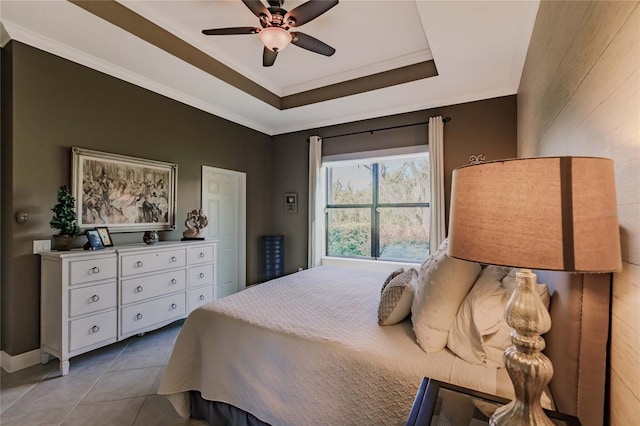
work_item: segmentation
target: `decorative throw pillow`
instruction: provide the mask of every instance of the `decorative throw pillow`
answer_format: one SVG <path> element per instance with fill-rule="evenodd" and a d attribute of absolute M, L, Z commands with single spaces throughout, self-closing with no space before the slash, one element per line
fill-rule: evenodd
<path fill-rule="evenodd" d="M 481 270 L 481 266 L 476 263 L 455 259 L 447 255 L 448 240 L 445 240 L 438 249 L 436 253 L 423 263 L 418 274 L 417 284 L 411 308 L 413 328 L 419 345 L 427 353 L 437 352 L 445 348 L 450 328 L 462 302 Z"/>
<path fill-rule="evenodd" d="M 510 271 L 510 268 L 490 265 L 483 269 L 480 275 L 464 300 L 458 312 L 448 335 L 447 347 L 459 357 L 473 364 L 486 365 L 487 353 L 484 342 L 486 337 L 497 332 L 504 312 L 503 298 L 505 294 L 501 281 Z"/>
<path fill-rule="evenodd" d="M 503 355 L 506 348 L 512 345 L 510 335 L 512 328 L 509 326 L 504 318 L 504 312 L 508 301 L 516 287 L 516 274 L 519 269 L 512 269 L 510 273 L 502 279 L 503 295 L 500 306 L 501 314 L 497 331 L 492 335 L 486 337 L 485 341 L 485 345 L 487 356 L 487 366 L 504 367 Z M 550 294 L 547 284 L 537 284 L 539 296 L 546 308 L 549 309 L 550 303 Z"/>
<path fill-rule="evenodd" d="M 399 323 L 407 317 L 411 311 L 411 307 L 417 275 L 417 271 L 413 268 L 394 276 L 385 287 L 381 295 L 380 303 L 378 309 L 378 319 L 379 325 L 391 325 Z"/>
<path fill-rule="evenodd" d="M 399 268 L 391 273 L 386 279 L 381 289 L 381 295 L 391 280 L 397 276 L 404 272 L 404 270 L 403 268 Z"/>

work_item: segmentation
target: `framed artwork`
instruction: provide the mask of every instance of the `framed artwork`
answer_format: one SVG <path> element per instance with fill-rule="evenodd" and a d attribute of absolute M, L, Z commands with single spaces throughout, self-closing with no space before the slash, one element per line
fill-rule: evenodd
<path fill-rule="evenodd" d="M 297 194 L 295 193 L 286 193 L 285 196 L 285 213 L 297 213 Z"/>
<path fill-rule="evenodd" d="M 104 235 L 110 238 L 109 232 L 127 232 L 153 230 L 175 230 L 177 174 L 177 165 L 175 164 L 82 149 L 75 146 L 72 150 L 72 192 L 76 200 L 76 210 L 80 229 L 109 228 Z"/>
<path fill-rule="evenodd" d="M 98 233 L 104 246 L 109 247 L 113 246 L 113 244 L 109 231 L 107 227 L 96 227 L 95 229 Z"/>
<path fill-rule="evenodd" d="M 89 246 L 91 250 L 95 250 L 104 249 L 105 247 L 103 243 L 102 242 L 100 235 L 96 229 L 85 230 L 85 236 L 86 234 L 88 240 Z"/>

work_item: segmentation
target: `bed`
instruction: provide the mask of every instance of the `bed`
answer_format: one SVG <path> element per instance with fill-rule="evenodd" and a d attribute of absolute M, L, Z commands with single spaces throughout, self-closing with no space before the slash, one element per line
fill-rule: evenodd
<path fill-rule="evenodd" d="M 381 327 L 376 323 L 381 284 L 389 273 L 369 272 L 322 266 L 270 281 L 200 307 L 187 318 L 180 333 L 158 393 L 168 396 L 178 413 L 185 417 L 228 417 L 218 424 L 325 425 L 404 424 L 422 377 L 426 376 L 457 385 L 510 398 L 513 392 L 506 370 L 469 364 L 445 349 L 428 355 L 416 343 L 410 319 L 393 326 Z M 603 417 L 609 302 L 609 276 L 540 272 L 539 281 L 548 283 L 552 294 L 551 313 L 555 325 L 547 336 L 547 354 L 554 363 L 556 373 L 549 387 L 558 409 L 579 416 L 584 425 L 601 424 Z"/>

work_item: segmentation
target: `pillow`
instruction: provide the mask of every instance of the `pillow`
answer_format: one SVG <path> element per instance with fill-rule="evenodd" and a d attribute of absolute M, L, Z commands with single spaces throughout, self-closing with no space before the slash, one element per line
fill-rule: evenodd
<path fill-rule="evenodd" d="M 392 279 L 404 272 L 404 270 L 403 268 L 399 268 L 391 273 L 386 279 L 381 289 L 381 294 Z"/>
<path fill-rule="evenodd" d="M 405 272 L 400 273 L 390 280 L 384 287 L 381 297 L 378 309 L 378 323 L 383 326 L 396 324 L 402 321 L 409 315 L 413 298 L 415 283 L 417 276 L 417 271 L 412 268 Z"/>
<path fill-rule="evenodd" d="M 503 298 L 505 294 L 501 281 L 510 271 L 510 268 L 490 265 L 483 269 L 480 275 L 464 300 L 458 312 L 448 335 L 447 347 L 459 357 L 470 363 L 482 365 L 486 364 L 487 354 L 484 342 L 485 337 L 497 332 L 504 312 Z"/>
<path fill-rule="evenodd" d="M 487 365 L 491 366 L 504 367 L 503 355 L 506 348 L 512 345 L 510 335 L 512 328 L 509 326 L 504 318 L 504 312 L 508 301 L 516 287 L 516 278 L 515 276 L 519 269 L 515 268 L 502 280 L 503 293 L 504 292 L 501 305 L 501 313 L 499 326 L 495 334 L 488 336 L 485 340 L 485 344 L 487 355 Z M 537 288 L 541 299 L 546 308 L 549 309 L 550 303 L 550 294 L 547 285 L 538 283 Z"/>
<path fill-rule="evenodd" d="M 445 348 L 450 328 L 462 302 L 481 270 L 481 266 L 476 263 L 455 259 L 447 255 L 448 243 L 446 238 L 435 254 L 431 256 L 422 264 L 418 273 L 417 284 L 411 308 L 413 329 L 420 347 L 427 353 L 437 352 Z"/>

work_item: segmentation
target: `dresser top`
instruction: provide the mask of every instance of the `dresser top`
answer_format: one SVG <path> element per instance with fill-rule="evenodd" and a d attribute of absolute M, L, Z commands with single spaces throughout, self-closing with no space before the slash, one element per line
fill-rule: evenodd
<path fill-rule="evenodd" d="M 56 250 L 39 252 L 39 255 L 44 258 L 68 258 L 92 256 L 102 256 L 115 255 L 118 253 L 124 253 L 133 251 L 148 250 L 156 250 L 192 247 L 204 245 L 210 245 L 217 242 L 217 240 L 210 239 L 206 240 L 176 241 L 161 241 L 152 245 L 148 245 L 143 243 L 127 244 L 120 245 L 97 250 L 86 250 L 82 248 L 76 248 L 66 251 L 58 251 Z"/>

